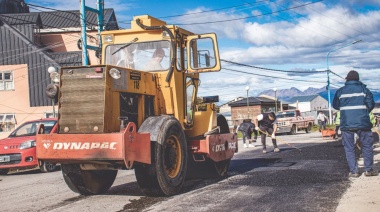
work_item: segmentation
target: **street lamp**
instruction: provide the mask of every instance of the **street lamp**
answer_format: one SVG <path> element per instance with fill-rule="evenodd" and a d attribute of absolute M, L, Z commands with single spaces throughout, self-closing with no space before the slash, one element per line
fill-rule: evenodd
<path fill-rule="evenodd" d="M 247 109 L 248 113 L 247 114 L 249 120 L 249 104 L 248 93 L 250 88 L 248 87 L 250 86 L 246 86 L 246 88 L 245 88 L 247 92 Z"/>
<path fill-rule="evenodd" d="M 331 53 L 338 50 L 349 46 L 360 42 L 363 40 L 355 40 L 357 41 L 353 41 L 353 42 L 340 47 L 332 50 L 328 52 L 326 57 L 327 69 L 327 81 L 328 99 L 329 117 L 329 121 L 330 125 L 332 122 L 332 118 L 331 103 L 330 85 L 330 81 L 329 74 L 330 72 L 329 67 L 328 58 L 330 54 Z"/>
<path fill-rule="evenodd" d="M 273 88 L 275 97 L 275 112 L 277 112 L 277 99 L 276 94 L 277 88 Z"/>

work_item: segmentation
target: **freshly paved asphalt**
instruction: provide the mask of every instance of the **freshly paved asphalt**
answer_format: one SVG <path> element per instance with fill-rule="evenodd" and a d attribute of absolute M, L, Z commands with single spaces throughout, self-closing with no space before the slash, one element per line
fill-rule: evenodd
<path fill-rule="evenodd" d="M 261 154 L 261 146 L 253 148 L 242 148 L 242 140 L 239 141 L 239 153 L 234 156 L 227 176 L 222 179 L 192 180 L 187 181 L 182 193 L 171 197 L 147 197 L 140 191 L 135 178 L 133 170 L 120 170 L 113 185 L 104 195 L 85 196 L 72 192 L 63 180 L 62 173 L 58 171 L 50 173 L 40 173 L 38 169 L 11 173 L 5 176 L 0 176 L 0 207 L 0 211 L 79 211 L 83 212 L 102 211 L 112 212 L 117 211 L 213 211 L 316 211 L 335 211 L 344 193 L 351 184 L 347 177 L 348 173 L 343 147 L 340 142 L 329 142 L 322 140 L 319 133 L 308 134 L 300 132 L 296 135 L 286 135 L 278 136 L 278 139 L 287 142 L 301 150 L 290 147 L 279 141 L 281 152 L 274 154 L 272 146 L 268 146 L 268 154 Z"/>
<path fill-rule="evenodd" d="M 301 151 L 285 145 L 280 146 L 282 150 L 280 153 L 274 153 L 271 147 L 266 148 L 271 152 L 262 155 L 260 147 L 242 149 L 232 160 L 228 175 L 224 178 L 219 180 L 197 180 L 187 182 L 183 193 L 172 197 L 162 198 L 143 197 L 126 205 L 122 211 L 319 211 L 335 211 L 340 199 L 351 183 L 347 176 L 348 172 L 343 147 L 340 142 L 330 142 L 322 141 L 318 133 L 307 134 L 303 133 L 298 135 L 278 137 L 284 139 L 291 140 L 291 144 L 298 147 Z M 240 148 L 242 147 L 240 140 Z"/>

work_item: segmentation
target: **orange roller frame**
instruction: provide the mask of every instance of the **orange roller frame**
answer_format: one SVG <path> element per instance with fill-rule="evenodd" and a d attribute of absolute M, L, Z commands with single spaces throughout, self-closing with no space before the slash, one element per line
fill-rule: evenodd
<path fill-rule="evenodd" d="M 124 131 L 117 133 L 93 134 L 42 134 L 43 130 L 43 125 L 39 128 L 36 139 L 37 154 L 37 158 L 42 160 L 60 162 L 76 161 L 80 162 L 103 161 L 124 161 L 127 168 L 131 168 L 135 161 L 147 164 L 151 164 L 151 150 L 150 133 L 137 133 L 135 124 L 131 122 L 127 126 Z"/>

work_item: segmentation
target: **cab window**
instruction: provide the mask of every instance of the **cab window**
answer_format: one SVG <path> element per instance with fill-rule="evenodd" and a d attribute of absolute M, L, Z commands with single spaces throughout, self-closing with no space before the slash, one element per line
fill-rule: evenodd
<path fill-rule="evenodd" d="M 113 65 L 126 68 L 150 72 L 155 71 L 161 71 L 170 69 L 171 46 L 169 41 L 155 41 L 153 42 L 147 42 L 127 44 L 121 44 L 111 45 L 107 46 L 105 52 L 106 55 L 105 60 L 105 64 L 109 65 Z"/>

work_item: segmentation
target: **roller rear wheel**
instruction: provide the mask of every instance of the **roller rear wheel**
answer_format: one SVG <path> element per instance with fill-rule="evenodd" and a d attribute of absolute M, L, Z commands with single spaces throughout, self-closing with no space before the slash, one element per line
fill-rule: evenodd
<path fill-rule="evenodd" d="M 62 164 L 62 171 L 64 179 L 69 188 L 73 191 L 80 194 L 85 195 L 94 195 L 103 193 L 107 191 L 112 185 L 115 179 L 117 174 L 117 170 L 82 170 L 78 164 Z"/>

